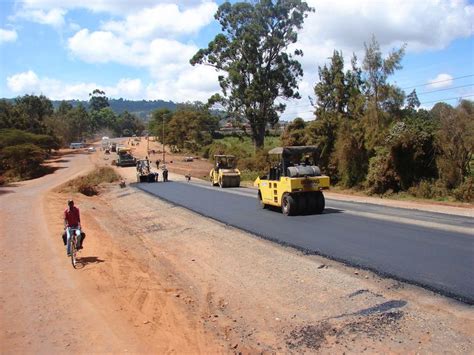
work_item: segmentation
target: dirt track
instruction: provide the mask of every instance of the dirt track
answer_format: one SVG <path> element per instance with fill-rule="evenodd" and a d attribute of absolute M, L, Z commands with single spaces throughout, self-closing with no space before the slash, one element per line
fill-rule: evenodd
<path fill-rule="evenodd" d="M 307 256 L 206 219 L 186 210 L 173 206 L 128 187 L 109 186 L 97 197 L 75 196 L 88 237 L 81 259 L 81 270 L 72 270 L 58 235 L 62 228 L 61 214 L 67 195 L 46 191 L 92 166 L 88 156 L 81 155 L 64 164 L 73 163 L 69 169 L 60 169 L 55 174 L 8 189 L 0 197 L 0 224 L 2 259 L 0 264 L 2 292 L 0 302 L 1 322 L 0 347 L 3 353 L 48 352 L 232 353 L 289 352 L 429 352 L 469 353 L 473 350 L 474 314 L 471 308 L 418 288 L 383 279 L 366 272 L 345 267 L 319 257 Z M 33 232 L 36 242 L 32 248 L 26 248 L 29 242 L 24 230 Z M 134 168 L 118 169 L 133 182 Z M 98 151 L 93 162 L 109 164 Z"/>

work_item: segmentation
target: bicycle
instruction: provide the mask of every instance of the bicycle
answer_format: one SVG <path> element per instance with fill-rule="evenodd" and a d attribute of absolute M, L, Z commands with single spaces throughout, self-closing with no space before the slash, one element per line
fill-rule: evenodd
<path fill-rule="evenodd" d="M 78 228 L 74 228 L 68 227 L 68 229 L 67 234 L 70 236 L 67 241 L 67 248 L 68 254 L 71 258 L 71 262 L 73 267 L 76 268 L 77 260 L 77 254 L 78 250 L 77 247 L 78 241 L 78 237 L 81 236 L 81 230 Z"/>

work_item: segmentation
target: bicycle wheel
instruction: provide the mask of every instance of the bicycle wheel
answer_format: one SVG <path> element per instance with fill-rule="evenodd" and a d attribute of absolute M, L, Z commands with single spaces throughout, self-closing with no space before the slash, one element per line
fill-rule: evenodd
<path fill-rule="evenodd" d="M 76 268 L 76 256 L 77 250 L 76 248 L 77 238 L 75 234 L 72 235 L 70 242 L 71 243 L 70 248 L 71 262 L 73 267 Z"/>

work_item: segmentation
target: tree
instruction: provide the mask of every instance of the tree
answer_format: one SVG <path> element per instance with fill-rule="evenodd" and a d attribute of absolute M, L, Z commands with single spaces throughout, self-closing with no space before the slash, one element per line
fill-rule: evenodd
<path fill-rule="evenodd" d="M 307 140 L 305 129 L 306 124 L 304 120 L 298 117 L 293 120 L 286 128 L 282 134 L 281 139 L 283 146 L 297 146 L 306 144 Z"/>
<path fill-rule="evenodd" d="M 297 32 L 302 26 L 305 18 L 312 9 L 302 0 L 275 1 L 261 0 L 253 3 L 240 2 L 233 4 L 226 2 L 220 6 L 215 16 L 223 30 L 209 44 L 207 48 L 199 50 L 190 61 L 191 65 L 204 64 L 214 67 L 220 73 L 219 82 L 224 96 L 217 95 L 210 99 L 210 104 L 218 100 L 235 116 L 247 118 L 251 127 L 252 138 L 256 148 L 263 148 L 267 124 L 275 124 L 278 120 L 278 113 L 284 112 L 286 105 L 274 102 L 278 98 L 299 98 L 297 81 L 303 74 L 301 64 L 294 58 L 303 54 L 300 49 L 290 53 L 287 47 L 297 41 Z"/>
<path fill-rule="evenodd" d="M 25 130 L 34 133 L 46 133 L 46 128 L 44 122 L 46 118 L 51 116 L 54 111 L 52 103 L 48 98 L 42 95 L 41 96 L 29 95 L 25 95 L 16 99 L 15 100 L 15 108 L 13 113 L 16 122 L 14 128 Z"/>
<path fill-rule="evenodd" d="M 388 78 L 397 70 L 402 68 L 401 63 L 405 50 L 405 45 L 396 50 L 392 50 L 385 59 L 382 54 L 379 44 L 373 36 L 371 42 L 365 45 L 365 55 L 362 67 L 365 93 L 368 103 L 364 121 L 366 136 L 366 145 L 368 149 L 373 151 L 376 146 L 383 144 L 383 138 L 389 126 L 396 116 L 402 117 L 400 110 L 403 104 L 404 98 L 404 94 L 401 89 L 387 82 Z"/>
<path fill-rule="evenodd" d="M 91 93 L 89 93 L 89 98 L 90 96 L 89 102 L 89 106 L 91 111 L 98 111 L 109 106 L 108 98 L 106 96 L 105 92 L 100 90 L 101 89 L 96 89 Z"/>
<path fill-rule="evenodd" d="M 151 135 L 155 136 L 156 139 L 163 143 L 163 135 L 167 130 L 167 126 L 169 122 L 173 116 L 173 112 L 168 109 L 164 108 L 160 109 L 154 111 L 150 120 L 148 124 L 148 128 Z"/>
<path fill-rule="evenodd" d="M 127 111 L 125 111 L 118 117 L 117 122 L 115 129 L 118 136 L 130 136 L 134 134 L 141 135 L 141 134 L 145 128 L 144 124 L 139 118 L 132 114 Z"/>
<path fill-rule="evenodd" d="M 345 179 L 345 184 L 351 186 L 360 180 L 361 171 L 365 171 L 367 156 L 365 152 L 364 140 L 362 135 L 355 133 L 360 132 L 359 121 L 363 114 L 365 105 L 365 99 L 361 92 L 362 88 L 361 70 L 357 65 L 357 58 L 354 54 L 351 61 L 351 68 L 344 72 L 344 60 L 342 52 L 334 51 L 329 64 L 319 68 L 319 81 L 315 86 L 314 90 L 316 97 L 316 108 L 315 113 L 316 119 L 307 126 L 308 143 L 318 146 L 320 151 L 318 164 L 330 175 L 333 181 L 337 181 L 338 175 L 342 176 L 347 174 L 346 168 L 355 162 L 360 163 L 359 169 L 353 169 L 355 176 Z M 338 150 L 336 159 L 334 153 L 336 146 Z M 336 145 L 338 139 L 342 141 Z M 338 128 L 343 124 L 343 129 Z"/>
<path fill-rule="evenodd" d="M 454 109 L 444 106 L 440 111 L 439 123 L 440 127 L 436 134 L 439 147 L 441 151 L 438 161 L 440 172 L 440 176 L 449 189 L 461 184 L 465 178 L 471 175 L 471 170 L 470 163 L 473 159 L 474 145 L 474 103 L 471 101 L 464 100 Z"/>
<path fill-rule="evenodd" d="M 175 150 L 182 150 L 195 151 L 199 149 L 203 146 L 212 143 L 212 135 L 218 126 L 218 118 L 211 115 L 209 111 L 203 107 L 195 107 L 185 106 L 180 108 L 173 114 L 171 119 L 167 123 L 165 131 L 165 142 Z"/>
<path fill-rule="evenodd" d="M 414 90 L 407 96 L 407 108 L 412 110 L 416 109 L 420 106 L 420 102 L 416 93 L 416 89 L 412 89 Z"/>

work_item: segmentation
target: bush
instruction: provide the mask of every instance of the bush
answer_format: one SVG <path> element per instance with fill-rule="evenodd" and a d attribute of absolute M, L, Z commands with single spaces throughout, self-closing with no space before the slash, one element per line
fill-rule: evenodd
<path fill-rule="evenodd" d="M 453 195 L 457 200 L 465 202 L 470 202 L 468 203 L 474 202 L 474 180 L 471 176 L 470 178 L 467 178 L 464 182 L 459 185 L 459 187 L 453 190 Z"/>
<path fill-rule="evenodd" d="M 408 189 L 408 193 L 416 197 L 420 198 L 431 199 L 435 199 L 444 198 L 448 196 L 448 191 L 440 180 L 435 181 L 427 180 L 422 180 L 419 184 Z"/>
<path fill-rule="evenodd" d="M 368 192 L 374 194 L 382 194 L 389 190 L 396 192 L 400 191 L 399 178 L 393 166 L 393 162 L 389 151 L 384 148 L 378 150 L 376 155 L 370 159 L 366 183 L 369 190 Z"/>
<path fill-rule="evenodd" d="M 36 145 L 28 143 L 4 147 L 0 151 L 0 171 L 9 171 L 12 176 L 16 175 L 21 178 L 30 178 L 35 177 L 39 170 L 41 170 L 41 165 L 47 155 L 45 151 Z"/>
<path fill-rule="evenodd" d="M 62 191 L 67 192 L 78 192 L 83 194 L 87 196 L 91 196 L 99 194 L 98 185 L 105 183 L 111 183 L 120 180 L 120 175 L 116 173 L 114 169 L 110 167 L 101 167 L 84 176 L 81 176 L 70 181 L 65 185 Z"/>

